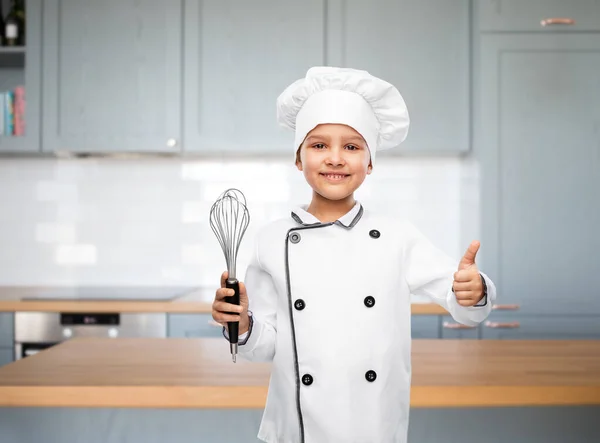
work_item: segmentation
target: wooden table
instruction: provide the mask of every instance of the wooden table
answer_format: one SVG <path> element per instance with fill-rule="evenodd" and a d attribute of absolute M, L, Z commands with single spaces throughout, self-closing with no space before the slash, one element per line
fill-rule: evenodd
<path fill-rule="evenodd" d="M 27 358 L 0 368 L 0 406 L 63 407 L 143 407 L 178 408 L 264 408 L 271 364 L 247 362 L 239 358 L 237 364 L 232 364 L 227 343 L 222 339 L 109 339 L 83 338 L 71 340 Z M 551 405 L 600 405 L 600 341 L 537 341 L 413 340 L 413 380 L 411 407 L 449 407 Z"/>

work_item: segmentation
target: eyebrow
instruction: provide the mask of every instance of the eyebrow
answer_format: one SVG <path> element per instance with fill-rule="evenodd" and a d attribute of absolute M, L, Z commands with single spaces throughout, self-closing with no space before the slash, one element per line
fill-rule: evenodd
<path fill-rule="evenodd" d="M 315 135 L 311 135 L 307 137 L 306 142 L 310 142 L 316 139 L 319 140 L 319 139 L 323 139 L 330 140 L 331 138 L 329 135 L 325 134 L 317 134 Z M 365 141 L 359 136 L 353 135 L 348 137 L 344 137 L 343 136 L 344 140 L 349 141 L 361 143 L 365 143 Z"/>

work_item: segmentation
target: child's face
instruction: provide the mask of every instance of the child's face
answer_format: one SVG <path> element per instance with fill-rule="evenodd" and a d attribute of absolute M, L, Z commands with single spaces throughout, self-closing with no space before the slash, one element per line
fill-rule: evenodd
<path fill-rule="evenodd" d="M 300 161 L 296 162 L 298 169 L 304 173 L 305 178 L 314 191 L 323 197 L 330 200 L 340 200 L 352 195 L 357 188 L 362 184 L 367 175 L 371 173 L 370 154 L 366 143 L 362 136 L 351 127 L 340 124 L 322 124 L 313 129 L 306 137 L 300 149 Z"/>

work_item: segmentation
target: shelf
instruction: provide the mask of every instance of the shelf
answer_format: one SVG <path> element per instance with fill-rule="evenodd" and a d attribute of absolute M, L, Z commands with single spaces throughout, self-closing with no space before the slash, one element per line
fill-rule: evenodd
<path fill-rule="evenodd" d="M 10 47 L 6 46 L 8 47 L 0 47 L 0 55 L 3 54 L 25 54 L 26 50 L 26 48 L 22 46 Z"/>

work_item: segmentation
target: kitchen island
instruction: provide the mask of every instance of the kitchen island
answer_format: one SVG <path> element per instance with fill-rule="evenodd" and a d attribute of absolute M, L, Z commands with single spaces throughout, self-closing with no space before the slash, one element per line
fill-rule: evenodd
<path fill-rule="evenodd" d="M 76 436 L 60 428 L 73 423 L 91 436 L 84 441 L 123 441 L 142 442 L 152 441 L 205 442 L 254 441 L 266 397 L 270 368 L 268 363 L 231 362 L 226 342 L 221 339 L 90 339 L 73 339 L 28 358 L 0 368 L 0 416 L 0 428 L 20 438 L 13 441 L 25 442 L 38 417 L 44 417 L 44 441 L 77 442 Z M 476 441 L 481 437 L 487 442 L 583 442 L 600 441 L 600 341 L 525 341 L 413 340 L 413 380 L 411 394 L 411 434 L 416 441 Z M 105 432 L 100 439 L 94 440 L 94 432 Z M 41 412 L 53 410 L 52 418 Z M 82 413 L 90 417 L 81 421 Z"/>
<path fill-rule="evenodd" d="M 248 362 L 240 358 L 236 364 L 232 363 L 225 339 L 122 339 L 83 338 L 70 340 L 38 354 L 0 368 L 0 406 L 202 408 L 264 408 L 270 371 L 270 364 Z M 532 341 L 414 340 L 411 406 L 416 407 L 475 407 L 565 405 L 600 405 L 600 341 Z"/>

